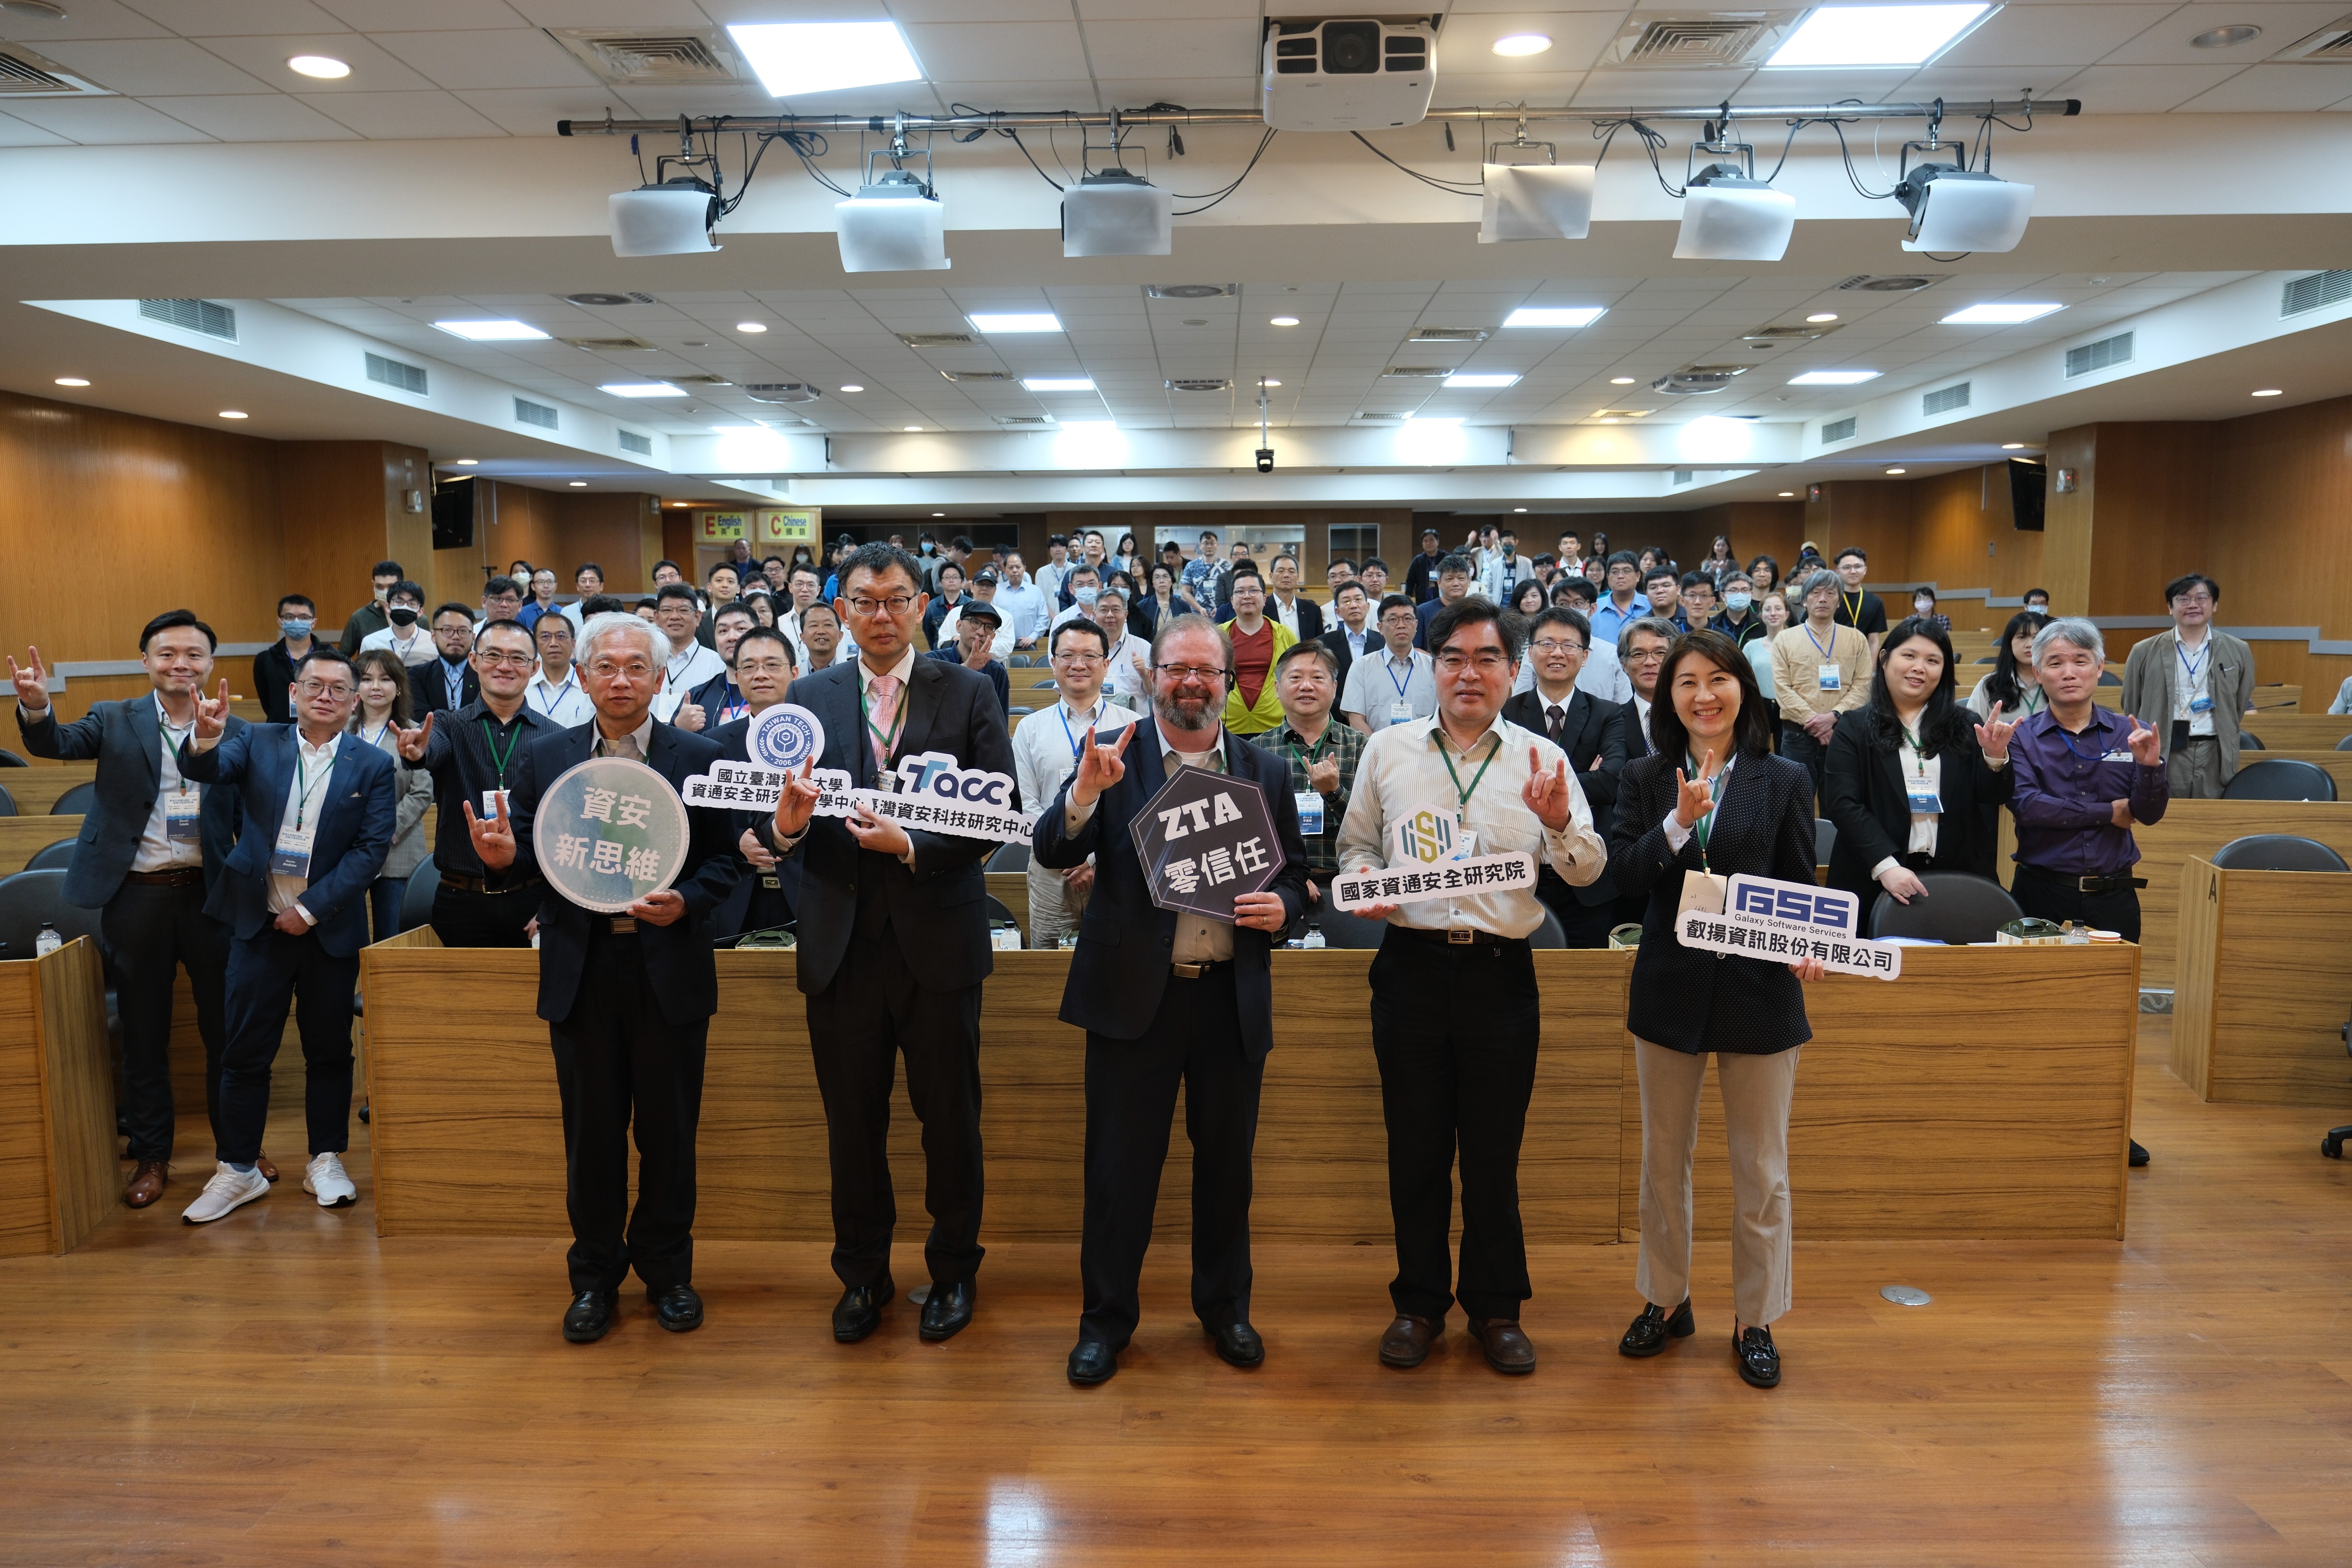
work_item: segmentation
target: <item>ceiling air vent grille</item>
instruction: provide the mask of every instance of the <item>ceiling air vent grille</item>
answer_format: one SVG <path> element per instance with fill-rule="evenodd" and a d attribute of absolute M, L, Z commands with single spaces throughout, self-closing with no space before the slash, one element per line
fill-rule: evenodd
<path fill-rule="evenodd" d="M 1695 470 L 1684 468 L 1673 470 L 1671 474 L 1671 485 L 1677 486 L 1691 484 L 1695 476 Z"/>
<path fill-rule="evenodd" d="M 1402 410 L 1398 411 L 1360 411 L 1354 417 L 1364 420 L 1392 420 L 1402 421 L 1412 417 L 1411 411 Z"/>
<path fill-rule="evenodd" d="M 1913 292 L 1930 287 L 1942 279 L 1945 275 L 1854 275 L 1840 282 L 1836 287 L 1839 290 L 1885 293 Z"/>
<path fill-rule="evenodd" d="M 1167 380 L 1164 384 L 1168 390 L 1193 393 L 1211 393 L 1230 391 L 1231 381 L 1222 378 L 1178 378 Z"/>
<path fill-rule="evenodd" d="M 726 387 L 735 384 L 725 378 L 706 374 L 672 375 L 665 378 L 675 384 L 684 386 Z"/>
<path fill-rule="evenodd" d="M 1421 365 L 1408 366 L 1392 365 L 1384 368 L 1381 373 L 1382 377 L 1402 379 L 1433 379 L 1448 377 L 1456 373 L 1454 367 Z"/>
<path fill-rule="evenodd" d="M 616 293 L 596 292 L 583 292 L 561 296 L 566 302 L 585 307 L 615 307 L 635 304 L 650 304 L 657 302 L 653 295 L 640 292 Z"/>
<path fill-rule="evenodd" d="M 2352 297 L 2352 270 L 2340 269 L 2317 273 L 2292 279 L 2284 286 L 2280 313 L 2282 317 L 2293 316 L 2340 303 Z"/>
<path fill-rule="evenodd" d="M 1746 68 L 1755 65 L 1778 43 L 1796 13 L 1750 11 L 1676 16 L 1643 16 L 1627 24 L 1601 61 L 1601 66 L 1626 68 Z"/>
<path fill-rule="evenodd" d="M 957 371 L 940 370 L 940 374 L 952 382 L 1002 382 L 1012 380 L 1010 373 L 1003 371 Z"/>
<path fill-rule="evenodd" d="M 419 396 L 428 395 L 428 376 L 424 368 L 368 352 L 365 356 L 367 380 Z"/>
<path fill-rule="evenodd" d="M 1824 446 L 1851 439 L 1856 434 L 1858 427 L 1858 416 L 1849 416 L 1832 422 L 1825 423 L 1821 429 L 1821 444 Z"/>
<path fill-rule="evenodd" d="M 652 456 L 653 444 L 650 436 L 620 428 L 617 432 L 618 444 L 625 451 L 645 456 Z"/>
<path fill-rule="evenodd" d="M 596 352 L 648 351 L 655 349 L 655 344 L 632 337 L 578 338 L 564 338 L 560 340 L 581 350 Z"/>
<path fill-rule="evenodd" d="M 1002 425 L 1014 427 L 1043 427 L 1055 423 L 1050 415 L 1008 415 L 996 417 L 996 423 Z"/>
<path fill-rule="evenodd" d="M 175 299 L 141 299 L 140 315 L 145 319 L 159 321 L 183 329 L 231 341 L 237 340 L 236 315 L 232 308 L 206 300 L 179 298 Z"/>
<path fill-rule="evenodd" d="M 615 85 L 680 85 L 732 84 L 741 79 L 738 58 L 723 29 L 679 29 L 657 34 L 592 28 L 550 28 L 550 36 L 604 80 Z"/>
<path fill-rule="evenodd" d="M 909 348 L 919 349 L 971 345 L 974 341 L 971 333 L 956 332 L 942 332 L 922 333 L 898 333 L 901 341 Z"/>
<path fill-rule="evenodd" d="M 2064 374 L 2069 380 L 2131 361 L 2133 357 L 2134 334 L 2129 330 L 2066 350 Z"/>
<path fill-rule="evenodd" d="M 1236 296 L 1240 287 L 1235 284 L 1179 284 L 1175 285 L 1147 285 L 1146 291 L 1148 298 L 1167 300 L 1193 300 Z"/>
<path fill-rule="evenodd" d="M 1693 365 L 1662 377 L 1652 383 L 1652 390 L 1663 394 L 1677 396 L 1704 395 L 1721 392 L 1729 385 L 1732 380 L 1752 367 L 1735 365 Z"/>
<path fill-rule="evenodd" d="M 1967 408 L 1970 405 L 1971 384 L 1967 382 L 1925 393 L 1922 398 L 1922 416 L 1932 416 Z"/>
<path fill-rule="evenodd" d="M 2339 20 L 2294 43 L 2273 57 L 2281 62 L 2331 62 L 2352 59 L 2352 18 Z"/>
<path fill-rule="evenodd" d="M 551 430 L 558 429 L 560 423 L 559 411 L 555 407 L 516 396 L 514 402 L 514 418 L 517 423 Z"/>
<path fill-rule="evenodd" d="M 1649 409 L 1605 408 L 1596 411 L 1592 417 L 1604 420 L 1622 420 L 1643 418 L 1655 411 Z"/>
<path fill-rule="evenodd" d="M 816 401 L 821 394 L 820 390 L 813 384 L 798 382 L 776 382 L 772 383 L 749 383 L 743 388 L 744 393 L 754 401 L 770 403 L 803 403 Z"/>
<path fill-rule="evenodd" d="M 58 63 L 20 45 L 0 46 L 0 97 L 106 96 L 105 90 L 74 75 Z"/>
<path fill-rule="evenodd" d="M 1409 340 L 1415 342 L 1482 342 L 1490 336 L 1486 329 L 1423 327 L 1417 329 L 1411 333 Z"/>

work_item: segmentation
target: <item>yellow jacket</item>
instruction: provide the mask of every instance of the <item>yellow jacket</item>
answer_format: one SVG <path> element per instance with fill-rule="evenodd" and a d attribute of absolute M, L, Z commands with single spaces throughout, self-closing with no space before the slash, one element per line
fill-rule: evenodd
<path fill-rule="evenodd" d="M 1224 728 L 1244 737 L 1264 733 L 1277 727 L 1285 721 L 1276 689 L 1274 671 L 1284 652 L 1297 643 L 1297 636 L 1279 622 L 1269 615 L 1265 622 L 1271 628 L 1273 639 L 1270 661 L 1266 679 L 1255 706 L 1244 704 L 1237 679 L 1230 687 L 1223 715 Z M 1229 620 L 1219 626 L 1230 639 L 1233 633 L 1233 622 Z"/>

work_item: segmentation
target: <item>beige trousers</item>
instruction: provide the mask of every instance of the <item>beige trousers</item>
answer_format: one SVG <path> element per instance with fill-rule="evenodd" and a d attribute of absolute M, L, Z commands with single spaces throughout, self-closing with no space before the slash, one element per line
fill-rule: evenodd
<path fill-rule="evenodd" d="M 1769 1055 L 1717 1054 L 1734 1191 L 1732 1241 L 1735 1308 L 1741 1324 L 1766 1327 L 1787 1312 L 1791 1303 L 1791 1219 L 1787 1156 L 1787 1133 L 1800 1047 Z M 1685 1053 L 1636 1039 L 1643 1132 L 1640 1209 L 1642 1235 L 1636 1285 L 1646 1301 L 1671 1312 L 1688 1296 L 1692 1237 L 1692 1173 L 1706 1055 Z"/>
<path fill-rule="evenodd" d="M 1053 948 L 1062 936 L 1076 929 L 1086 904 L 1088 894 L 1071 895 L 1060 872 L 1033 862 L 1027 869 L 1029 946 L 1033 948 Z"/>
<path fill-rule="evenodd" d="M 2174 746 L 2167 760 L 2168 779 L 2171 799 L 2220 799 L 2223 789 L 2219 742 L 2214 737 L 2195 737 Z"/>

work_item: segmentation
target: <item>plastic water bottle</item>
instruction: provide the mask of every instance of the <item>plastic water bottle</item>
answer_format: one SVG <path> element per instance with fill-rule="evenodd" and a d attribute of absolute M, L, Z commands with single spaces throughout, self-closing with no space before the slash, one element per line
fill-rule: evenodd
<path fill-rule="evenodd" d="M 1325 949 L 1327 944 L 1318 922 L 1311 921 L 1303 940 L 1302 946 L 1305 949 L 1313 950 Z"/>
<path fill-rule="evenodd" d="M 64 939 L 52 925 L 46 922 L 39 926 L 36 938 L 36 957 L 44 957 L 58 950 L 64 944 Z"/>

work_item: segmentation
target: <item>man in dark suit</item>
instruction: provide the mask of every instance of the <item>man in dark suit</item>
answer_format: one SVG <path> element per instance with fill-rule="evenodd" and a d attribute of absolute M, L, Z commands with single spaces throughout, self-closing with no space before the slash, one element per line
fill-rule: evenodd
<path fill-rule="evenodd" d="M 1349 580 L 1339 584 L 1334 593 L 1333 611 L 1337 622 L 1318 639 L 1332 653 L 1337 663 L 1336 690 L 1345 694 L 1349 673 L 1359 652 L 1368 649 L 1377 652 L 1382 641 L 1379 628 L 1370 617 L 1371 606 L 1367 591 L 1360 581 Z"/>
<path fill-rule="evenodd" d="M 1248 1320 L 1252 1279 L 1248 1231 L 1254 1144 L 1265 1060 L 1273 1041 L 1268 950 L 1307 906 L 1306 859 L 1285 760 L 1222 729 L 1232 650 L 1217 629 L 1199 617 L 1175 617 L 1154 642 L 1153 716 L 1129 727 L 1114 746 L 1088 743 L 1076 768 L 1039 817 L 1033 852 L 1037 864 L 1062 870 L 1096 859 L 1097 883 L 1083 919 L 1059 1017 L 1087 1030 L 1086 1167 L 1081 1264 L 1084 1301 L 1078 1343 L 1068 1357 L 1067 1376 L 1082 1385 L 1108 1380 L 1139 1319 L 1139 1290 L 1180 1082 L 1193 1150 L 1192 1304 L 1222 1358 L 1239 1367 L 1260 1364 L 1265 1347 Z M 1136 816 L 1181 764 L 1205 768 L 1256 782 L 1265 794 L 1279 835 L 1283 867 L 1270 889 L 1235 898 L 1233 925 L 1156 907 L 1129 831 Z"/>
<path fill-rule="evenodd" d="M 905 1052 L 909 1098 L 922 1125 L 928 1171 L 925 1201 L 933 1221 L 924 1251 L 932 1281 L 919 1331 L 926 1340 L 946 1340 L 971 1321 L 982 1201 L 978 1025 L 982 983 L 992 969 L 982 866 L 996 846 L 980 839 L 933 834 L 870 813 L 811 819 L 815 792 L 803 785 L 788 790 L 770 821 L 772 849 L 803 861 L 797 981 L 806 998 L 815 1071 L 827 1115 L 835 1242 L 832 1264 L 845 1289 L 832 1318 L 836 1340 L 853 1343 L 872 1333 L 894 1291 L 889 1250 L 897 1215 L 887 1161 L 887 1123 L 897 1055 Z M 857 787 L 882 788 L 901 758 L 945 752 L 963 769 L 1013 774 L 1004 710 L 988 679 L 956 664 L 919 656 L 925 598 L 916 559 L 887 544 L 868 544 L 844 560 L 836 605 L 860 653 L 856 663 L 801 677 L 787 696 L 816 716 L 825 736 L 818 768 L 849 772 Z"/>
<path fill-rule="evenodd" d="M 1530 627 L 1530 657 L 1537 685 L 1507 700 L 1502 717 L 1549 738 L 1564 751 L 1593 815 L 1596 834 L 1606 843 L 1612 821 L 1618 779 L 1627 758 L 1623 708 L 1576 687 L 1590 651 L 1591 623 L 1580 612 L 1550 607 L 1535 617 Z M 1619 898 L 1607 872 L 1585 887 L 1570 887 L 1546 865 L 1538 870 L 1537 896 L 1559 918 L 1570 947 L 1605 947 Z"/>
<path fill-rule="evenodd" d="M 1445 556 L 1435 570 L 1437 591 L 1435 596 L 1417 605 L 1415 612 L 1419 624 L 1415 632 L 1413 646 L 1426 649 L 1428 629 L 1436 613 L 1470 596 L 1475 578 L 1474 567 L 1469 556 L 1457 553 Z"/>
<path fill-rule="evenodd" d="M 747 862 L 747 873 L 714 918 L 714 936 L 722 939 L 795 923 L 802 862 L 796 858 L 779 860 L 766 845 L 763 823 L 766 810 L 740 811 L 737 848 Z M 731 671 L 748 707 L 748 715 L 708 732 L 724 759 L 750 763 L 749 734 L 753 719 L 782 702 L 795 674 L 793 647 L 783 632 L 754 625 L 736 642 Z"/>
<path fill-rule="evenodd" d="M 122 1034 L 122 1111 L 134 1169 L 123 1198 L 133 1208 L 152 1205 L 167 1185 L 176 1123 L 168 1056 L 175 971 L 186 967 L 205 1051 L 206 1109 L 218 1140 L 220 1062 L 226 1038 L 222 994 L 228 940 L 226 927 L 205 913 L 206 896 L 236 838 L 240 820 L 236 790 L 205 789 L 182 777 L 176 764 L 177 744 L 194 724 L 196 700 L 214 664 L 215 634 L 188 610 L 157 615 L 141 632 L 141 656 L 154 688 L 151 695 L 93 705 L 83 719 L 60 727 L 47 691 L 47 672 L 36 648 L 23 668 L 12 664 L 20 734 L 28 753 L 47 759 L 97 761 L 96 800 L 86 813 L 63 883 L 68 902 L 101 911 L 100 928 L 116 984 Z M 242 731 L 246 721 L 231 717 L 227 732 Z"/>
<path fill-rule="evenodd" d="M 348 1147 L 352 1075 L 351 1001 L 358 981 L 359 949 L 368 942 L 367 892 L 383 865 L 395 825 L 395 769 L 391 757 L 348 730 L 359 697 L 356 674 L 341 649 L 320 644 L 295 671 L 295 723 L 228 728 L 226 681 L 215 700 L 198 696 L 193 732 L 179 748 L 178 768 L 185 778 L 236 789 L 242 803 L 242 832 L 207 900 L 207 911 L 232 930 L 226 979 L 226 1042 L 221 1073 L 218 1163 L 215 1174 L 183 1217 L 191 1225 L 214 1221 L 268 1191 L 268 1179 L 257 1168 L 268 1114 L 272 1069 L 290 1009 L 299 1026 L 305 1063 L 309 1161 L 303 1186 L 324 1208 L 350 1207 L 358 1195 L 339 1157 Z"/>
<path fill-rule="evenodd" d="M 1305 596 L 1299 590 L 1299 561 L 1287 552 L 1276 555 L 1270 569 L 1272 574 L 1264 610 L 1266 619 L 1284 624 L 1301 642 L 1319 641 L 1326 628 L 1321 606 Z"/>
<path fill-rule="evenodd" d="M 469 658 L 474 642 L 474 613 L 466 606 L 451 601 L 439 607 L 431 617 L 431 632 L 438 658 L 408 670 L 415 715 L 438 710 L 453 712 L 473 702 L 479 695 L 479 681 Z"/>
<path fill-rule="evenodd" d="M 691 1283 L 698 1130 L 710 1017 L 718 1008 L 711 919 L 740 878 L 735 812 L 692 806 L 686 862 L 671 886 L 636 900 L 623 915 L 590 912 L 549 884 L 540 909 L 538 1016 L 548 1023 L 565 1127 L 567 1210 L 575 1238 L 567 1257 L 572 1299 L 562 1322 L 566 1341 L 592 1343 L 609 1332 L 618 1288 L 633 1268 L 645 1283 L 660 1326 L 680 1333 L 700 1326 L 705 1309 Z M 642 762 L 677 789 L 720 758 L 718 743 L 656 720 L 652 710 L 671 652 L 659 632 L 634 615 L 593 616 L 583 629 L 578 667 L 596 716 L 590 723 L 532 739 L 511 782 L 511 816 L 485 821 L 465 805 L 478 854 L 495 873 L 535 855 L 533 832 L 543 791 L 572 768 L 596 756 Z M 633 1124 L 639 1159 L 635 1212 L 629 1209 L 628 1147 Z"/>

